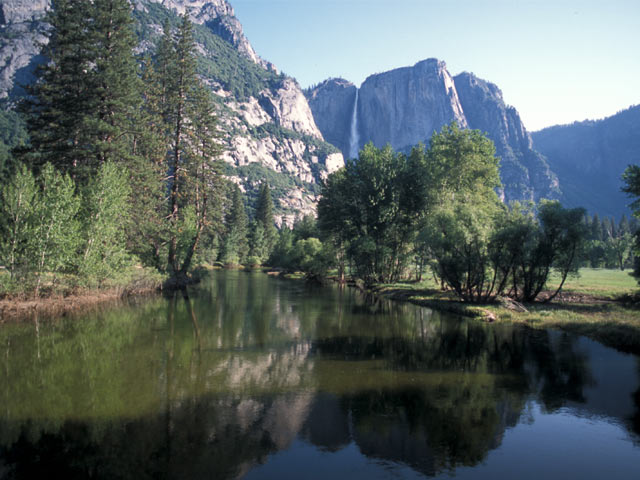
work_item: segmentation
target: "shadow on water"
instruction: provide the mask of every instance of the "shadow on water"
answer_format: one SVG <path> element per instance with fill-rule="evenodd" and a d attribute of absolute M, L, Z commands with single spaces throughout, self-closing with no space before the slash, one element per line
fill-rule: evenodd
<path fill-rule="evenodd" d="M 633 439 L 640 435 L 640 365 L 637 359 L 570 334 L 503 325 L 489 325 L 439 314 L 426 309 L 380 301 L 373 304 L 352 289 L 310 286 L 243 272 L 219 272 L 195 290 L 178 292 L 171 297 L 80 319 L 65 319 L 45 325 L 18 325 L 0 330 L 0 478 L 35 478 L 53 474 L 71 478 L 238 478 L 300 440 L 334 456 L 353 445 L 367 459 L 405 465 L 428 477 L 484 463 L 490 451 L 500 447 L 509 428 L 531 422 L 530 403 L 535 401 L 545 413 L 570 411 L 581 417 L 606 418 L 624 427 Z"/>

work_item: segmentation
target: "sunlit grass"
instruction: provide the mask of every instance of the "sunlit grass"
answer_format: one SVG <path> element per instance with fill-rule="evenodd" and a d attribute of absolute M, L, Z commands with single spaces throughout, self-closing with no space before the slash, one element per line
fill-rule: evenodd
<path fill-rule="evenodd" d="M 578 277 L 569 277 L 565 283 L 563 288 L 563 292 L 568 293 L 574 293 L 590 295 L 607 298 L 613 298 L 627 294 L 632 293 L 639 288 L 636 280 L 630 274 L 632 270 L 625 270 L 584 268 L 579 271 Z M 549 289 L 555 289 L 559 285 L 560 277 L 555 271 L 551 276 L 548 285 Z"/>

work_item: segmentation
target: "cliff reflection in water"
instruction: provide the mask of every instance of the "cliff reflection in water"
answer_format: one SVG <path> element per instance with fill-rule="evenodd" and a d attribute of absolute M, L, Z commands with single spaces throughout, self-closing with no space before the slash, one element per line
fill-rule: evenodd
<path fill-rule="evenodd" d="M 301 283 L 273 280 L 259 274 L 220 271 L 188 298 L 180 295 L 81 319 L 62 319 L 53 323 L 4 327 L 0 333 L 0 477 L 25 478 L 54 474 L 69 477 L 238 478 L 299 439 L 327 452 L 338 452 L 353 444 L 368 458 L 404 464 L 427 476 L 483 462 L 491 450 L 499 447 L 507 428 L 529 420 L 528 405 L 533 399 L 548 413 L 562 408 L 580 415 L 595 416 L 623 425 L 632 437 L 640 433 L 640 374 L 637 359 L 618 353 L 593 342 L 565 334 L 503 325 L 487 325 L 450 317 L 408 305 L 369 302 L 351 289 L 311 288 Z"/>

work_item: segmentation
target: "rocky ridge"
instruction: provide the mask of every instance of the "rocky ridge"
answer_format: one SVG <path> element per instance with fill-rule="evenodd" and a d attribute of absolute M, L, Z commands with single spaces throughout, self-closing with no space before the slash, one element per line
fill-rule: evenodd
<path fill-rule="evenodd" d="M 478 129 L 487 133 L 496 145 L 497 154 L 501 159 L 501 176 L 504 188 L 502 194 L 504 200 L 538 200 L 542 198 L 559 198 L 559 187 L 557 179 L 546 163 L 544 157 L 534 150 L 531 138 L 515 109 L 505 105 L 500 88 L 465 72 L 452 78 L 443 62 L 436 59 L 426 59 L 411 67 L 406 67 L 368 77 L 359 89 L 357 112 L 358 148 L 370 141 L 380 148 L 389 142 L 394 149 L 404 151 L 421 142 L 426 144 L 434 131 L 453 121 L 463 128 Z M 351 130 L 345 126 L 351 123 L 356 86 L 343 79 L 330 79 L 305 92 L 317 123 L 325 138 L 340 148 L 345 156 L 349 155 Z"/>
<path fill-rule="evenodd" d="M 225 151 L 223 158 L 228 165 L 227 175 L 253 198 L 261 182 L 267 180 L 274 191 L 277 223 L 291 223 L 300 215 L 314 213 L 320 182 L 330 173 L 343 165 L 342 155 L 337 149 L 324 141 L 304 94 L 295 80 L 278 73 L 275 67 L 258 56 L 246 38 L 230 4 L 225 0 L 132 0 L 134 15 L 141 31 L 137 53 L 152 50 L 161 33 L 164 19 L 176 19 L 176 15 L 188 12 L 196 27 L 197 49 L 200 57 L 199 70 L 201 77 L 214 93 L 220 106 L 219 113 L 224 132 Z M 50 0 L 0 0 L 0 98 L 9 99 L 9 105 L 21 94 L 16 85 L 32 82 L 35 64 L 44 61 L 39 56 L 39 45 L 46 42 L 47 25 L 42 20 L 50 5 Z"/>

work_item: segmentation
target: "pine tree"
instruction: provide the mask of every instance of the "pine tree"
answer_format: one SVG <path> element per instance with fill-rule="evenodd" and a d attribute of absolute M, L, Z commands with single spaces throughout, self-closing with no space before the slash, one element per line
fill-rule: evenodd
<path fill-rule="evenodd" d="M 150 57 L 146 57 L 143 62 L 142 80 L 143 86 L 142 92 L 143 104 L 138 117 L 138 126 L 130 172 L 130 181 L 132 193 L 130 222 L 127 228 L 128 236 L 128 248 L 146 264 L 151 265 L 161 271 L 166 270 L 166 258 L 163 258 L 163 250 L 166 245 L 168 235 L 166 221 L 166 160 L 168 145 L 166 138 L 166 131 L 161 112 L 161 89 L 157 81 L 157 75 Z"/>
<path fill-rule="evenodd" d="M 217 123 L 213 100 L 196 75 L 195 43 L 193 36 L 193 27 L 187 15 L 183 15 L 182 20 L 175 35 L 165 23 L 163 36 L 158 46 L 157 59 L 152 80 L 157 86 L 153 103 L 158 117 L 162 119 L 165 145 L 168 189 L 168 245 L 167 264 L 169 272 L 177 279 L 184 277 L 189 269 L 205 229 L 210 227 L 218 212 L 213 207 L 220 203 L 216 197 L 220 189 L 220 168 L 216 160 L 219 154 Z"/>
<path fill-rule="evenodd" d="M 226 264 L 242 264 L 246 259 L 249 249 L 247 237 L 247 225 L 248 221 L 244 205 L 243 195 L 239 187 L 234 185 L 233 190 L 233 194 L 231 207 L 225 219 L 225 233 L 220 254 L 220 261 Z"/>
<path fill-rule="evenodd" d="M 50 40 L 43 52 L 50 62 L 40 65 L 37 71 L 39 81 L 26 89 L 29 95 L 20 107 L 27 114 L 27 124 L 31 141 L 31 147 L 16 150 L 16 154 L 38 169 L 49 162 L 64 172 L 78 175 L 80 170 L 93 162 L 91 143 L 87 137 L 87 117 L 96 110 L 92 69 L 96 59 L 92 31 L 89 27 L 92 4 L 83 0 L 57 0 L 46 19 L 52 28 Z"/>
<path fill-rule="evenodd" d="M 160 70 L 165 76 L 163 82 L 167 87 L 166 100 L 166 106 L 164 114 L 170 138 L 170 153 L 168 161 L 169 181 L 169 216 L 171 233 L 169 242 L 168 265 L 171 272 L 175 276 L 183 270 L 179 260 L 178 251 L 178 226 L 180 222 L 181 188 L 185 172 L 184 157 L 184 152 L 187 148 L 187 135 L 186 128 L 188 111 L 187 106 L 188 95 L 193 88 L 197 80 L 195 74 L 195 62 L 193 32 L 191 23 L 185 14 L 173 43 L 174 61 L 167 65 L 160 64 Z"/>
<path fill-rule="evenodd" d="M 626 215 L 623 214 L 620 221 L 618 225 L 618 236 L 621 236 L 628 233 L 630 234 L 631 232 L 629 222 L 626 216 Z"/>
<path fill-rule="evenodd" d="M 264 240 L 262 260 L 266 260 L 271 252 L 277 240 L 277 232 L 274 221 L 273 210 L 273 204 L 270 189 L 267 183 L 263 183 L 260 188 L 256 207 L 255 220 L 258 225 L 260 225 L 263 231 Z"/>
<path fill-rule="evenodd" d="M 44 53 L 50 61 L 38 68 L 39 81 L 28 89 L 30 95 L 21 108 L 28 114 L 28 126 L 32 147 L 17 151 L 37 169 L 48 162 L 83 184 L 106 161 L 124 162 L 132 158 L 136 134 L 137 114 L 140 108 L 140 82 L 132 49 L 135 45 L 130 7 L 128 0 L 96 0 L 92 2 L 81 0 L 59 0 L 54 3 L 48 19 L 52 27 L 52 34 Z"/>
<path fill-rule="evenodd" d="M 141 104 L 141 93 L 142 87 L 133 53 L 136 42 L 132 28 L 133 22 L 129 0 L 95 0 L 93 6 L 95 48 L 96 52 L 94 75 L 96 102 L 97 110 L 91 126 L 95 127 L 96 149 L 100 164 L 110 161 L 119 162 L 130 160 L 133 153 L 133 147 Z"/>
<path fill-rule="evenodd" d="M 596 212 L 592 218 L 590 233 L 590 239 L 592 240 L 603 241 L 604 239 L 602 224 L 599 217 Z"/>

